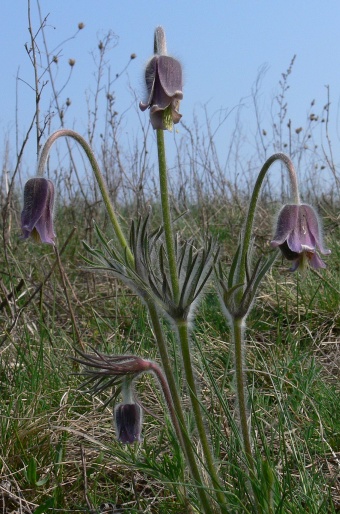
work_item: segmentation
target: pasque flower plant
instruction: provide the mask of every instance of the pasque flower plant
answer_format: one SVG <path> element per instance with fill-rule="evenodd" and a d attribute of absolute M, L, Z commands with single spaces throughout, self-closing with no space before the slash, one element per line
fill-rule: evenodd
<path fill-rule="evenodd" d="M 136 400 L 134 390 L 134 382 L 144 373 L 152 373 L 156 378 L 161 388 L 176 432 L 183 446 L 182 433 L 178 420 L 172 395 L 166 378 L 162 369 L 156 362 L 133 355 L 120 355 L 110 356 L 102 354 L 96 350 L 91 354 L 87 354 L 77 349 L 78 357 L 73 357 L 74 361 L 85 366 L 84 371 L 78 374 L 86 379 L 80 387 L 93 394 L 97 394 L 106 389 L 115 388 L 121 392 L 123 402 L 114 407 L 114 419 L 118 441 L 128 444 L 141 440 L 142 407 Z M 116 391 L 107 400 L 106 404 L 116 397 Z"/>
<path fill-rule="evenodd" d="M 156 130 L 162 215 L 162 223 L 153 231 L 150 216 L 131 222 L 129 241 L 125 236 L 112 205 L 109 193 L 92 150 L 84 139 L 74 131 L 64 129 L 52 134 L 45 144 L 39 160 L 38 177 L 28 182 L 25 187 L 22 223 L 24 237 L 37 233 L 41 241 L 53 243 L 54 237 L 52 218 L 54 191 L 53 184 L 42 176 L 51 147 L 59 137 L 71 137 L 82 147 L 92 167 L 115 234 L 115 239 L 108 240 L 96 224 L 99 247 L 93 248 L 83 243 L 88 256 L 84 258 L 92 270 L 103 270 L 120 279 L 138 295 L 148 310 L 161 365 L 136 355 L 105 355 L 95 350 L 90 354 L 78 351 L 79 355 L 75 360 L 85 367 L 81 373 L 85 378 L 82 388 L 94 395 L 108 389 L 113 390 L 106 403 L 116 400 L 118 394 L 122 394 L 122 401 L 114 406 L 114 419 L 118 441 L 124 444 L 138 444 L 142 439 L 142 405 L 135 397 L 133 385 L 142 373 L 154 373 L 161 387 L 167 408 L 196 492 L 198 509 L 205 514 L 230 512 L 225 493 L 225 487 L 219 472 L 223 464 L 214 453 L 208 431 L 209 423 L 213 424 L 212 417 L 205 419 L 206 411 L 201 397 L 193 360 L 192 329 L 195 310 L 210 280 L 215 277 L 223 312 L 230 327 L 234 351 L 234 364 L 239 435 L 243 452 L 240 456 L 252 487 L 252 512 L 263 512 L 258 496 L 258 470 L 251 433 L 251 413 L 249 409 L 247 391 L 245 330 L 247 318 L 255 301 L 258 288 L 275 261 L 280 249 L 286 258 L 293 261 L 293 269 L 300 267 L 307 259 L 314 268 L 326 267 L 316 252 L 329 253 L 323 246 L 320 223 L 313 208 L 300 202 L 297 176 L 291 158 L 279 152 L 267 159 L 259 173 L 249 204 L 245 223 L 230 267 L 227 272 L 219 258 L 218 247 L 209 236 L 199 243 L 185 239 L 174 231 L 168 187 L 164 132 L 180 121 L 179 102 L 183 97 L 181 64 L 167 55 L 164 29 L 157 27 L 154 40 L 154 55 L 146 66 L 145 77 L 148 99 L 139 105 L 143 111 L 149 107 L 152 127 Z M 271 243 L 273 250 L 253 263 L 252 241 L 255 212 L 264 179 L 270 167 L 276 161 L 282 162 L 289 174 L 292 203 L 284 206 L 278 216 L 276 232 Z M 168 335 L 169 329 L 177 342 L 176 362 L 170 357 Z M 189 398 L 194 430 L 190 427 L 188 409 L 182 395 L 184 389 Z M 181 366 L 182 383 L 178 382 L 176 370 Z M 275 512 L 270 504 L 266 512 Z M 166 328 L 162 321 L 163 317 L 168 322 Z M 177 352 L 182 358 L 178 364 Z"/>

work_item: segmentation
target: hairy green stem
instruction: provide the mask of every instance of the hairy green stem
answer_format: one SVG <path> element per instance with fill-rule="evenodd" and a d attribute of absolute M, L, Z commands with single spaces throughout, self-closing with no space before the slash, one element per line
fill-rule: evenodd
<path fill-rule="evenodd" d="M 264 179 L 271 165 L 277 160 L 283 161 L 289 173 L 291 196 L 293 202 L 299 204 L 300 200 L 298 184 L 296 172 L 291 159 L 286 155 L 282 153 L 276 153 L 267 159 L 260 172 L 256 181 L 253 192 L 248 209 L 246 221 L 242 239 L 242 244 L 239 264 L 238 269 L 238 276 L 236 282 L 242 284 L 245 282 L 246 270 L 246 261 L 249 250 L 251 239 L 257 203 Z M 240 288 L 236 296 L 239 300 L 242 296 L 244 288 Z"/>
<path fill-rule="evenodd" d="M 256 473 L 255 462 L 252 449 L 250 430 L 250 414 L 248 411 L 247 402 L 248 398 L 247 389 L 247 378 L 244 369 L 245 347 L 244 338 L 245 322 L 244 318 L 233 319 L 232 326 L 231 324 L 234 346 L 234 360 L 236 384 L 238 407 L 239 422 L 241 431 L 243 446 L 246 459 L 255 505 L 255 509 L 257 513 L 261 512 L 258 504 L 257 493 L 254 482 L 256 478 Z"/>
<path fill-rule="evenodd" d="M 234 285 L 239 284 L 243 284 L 235 294 L 236 302 L 241 303 L 242 298 L 246 285 L 246 278 L 251 240 L 256 209 L 258 200 L 264 179 L 271 165 L 277 160 L 282 161 L 289 173 L 291 196 L 293 202 L 299 204 L 300 200 L 297 176 L 291 159 L 283 153 L 276 153 L 266 161 L 261 169 L 255 184 L 249 205 L 244 229 L 241 241 L 240 256 L 234 281 Z M 255 478 L 255 464 L 252 449 L 250 430 L 248 423 L 250 419 L 247 407 L 247 380 L 244 368 L 244 363 L 246 351 L 246 345 L 244 339 L 244 335 L 246 314 L 242 317 L 232 316 L 230 323 L 233 335 L 236 384 L 237 391 L 239 420 L 244 450 L 248 466 L 250 477 Z M 256 492 L 253 486 L 254 497 L 257 510 Z"/>
<path fill-rule="evenodd" d="M 151 362 L 150 368 L 155 374 L 162 388 L 163 393 L 165 398 L 172 422 L 176 433 L 183 451 L 184 447 L 185 449 L 185 445 L 180 425 L 179 424 L 178 417 L 175 408 L 173 398 L 173 394 L 171 393 L 168 381 L 164 373 L 164 371 L 156 362 Z"/>
<path fill-rule="evenodd" d="M 113 227 L 115 234 L 126 254 L 130 264 L 134 264 L 134 258 L 123 233 L 111 202 L 109 193 L 104 179 L 92 150 L 90 146 L 83 137 L 76 132 L 68 129 L 62 129 L 53 133 L 47 140 L 42 150 L 39 161 L 37 175 L 43 177 L 44 171 L 51 147 L 58 138 L 65 137 L 71 137 L 79 143 L 83 149 L 89 161 L 93 171 L 101 193 L 108 215 Z"/>
<path fill-rule="evenodd" d="M 216 463 L 214 460 L 208 439 L 202 416 L 200 402 L 192 365 L 190 350 L 190 340 L 188 322 L 178 322 L 177 325 L 178 332 L 182 354 L 183 364 L 184 370 L 195 421 L 202 448 L 203 453 L 208 471 L 215 489 L 218 502 L 222 512 L 227 512 L 226 507 L 226 499 L 223 493 L 220 481 L 216 471 Z"/>
<path fill-rule="evenodd" d="M 132 377 L 127 375 L 123 377 L 121 390 L 123 403 L 130 404 L 134 403 L 133 392 L 132 385 L 131 387 L 132 381 Z"/>
<path fill-rule="evenodd" d="M 193 450 L 192 443 L 187 430 L 180 396 L 178 391 L 178 387 L 173 374 L 171 363 L 158 312 L 153 302 L 149 301 L 147 304 L 156 339 L 163 369 L 166 377 L 171 394 L 175 412 L 178 422 L 174 428 L 179 431 L 177 434 L 191 474 L 197 488 L 197 492 L 199 496 L 201 504 L 205 514 L 211 514 L 211 503 L 208 499 L 197 463 L 195 454 Z"/>
<path fill-rule="evenodd" d="M 157 146 L 158 150 L 159 172 L 161 199 L 163 221 L 165 238 L 171 282 L 174 301 L 177 305 L 180 296 L 175 253 L 173 233 L 172 232 L 172 227 L 167 177 L 167 172 L 164 137 L 164 131 L 158 128 L 157 133 Z"/>
<path fill-rule="evenodd" d="M 253 458 L 249 424 L 248 425 L 249 414 L 247 406 L 247 384 L 246 375 L 244 371 L 244 340 L 243 336 L 244 330 L 244 319 L 234 319 L 232 325 L 232 330 L 234 345 L 234 357 L 235 369 L 236 385 L 238 405 L 239 420 L 241 431 L 243 444 L 246 457 L 250 470 L 254 473 L 254 462 Z"/>
<path fill-rule="evenodd" d="M 216 491 L 218 502 L 223 512 L 227 512 L 222 508 L 225 503 L 225 499 L 216 471 L 215 463 L 210 448 L 201 413 L 191 361 L 189 343 L 188 324 L 180 322 L 177 326 L 181 344 L 184 369 L 194 414 L 195 420 L 207 467 Z M 180 293 L 173 236 L 168 188 L 166 158 L 165 154 L 164 131 L 159 129 L 157 132 L 157 141 L 159 168 L 160 188 L 164 230 L 172 289 L 174 301 L 177 305 L 180 297 Z M 180 398 L 178 396 L 178 408 L 182 410 Z M 170 365 L 169 371 L 169 375 L 173 376 Z M 176 396 L 178 395 L 175 381 L 173 385 L 176 389 Z M 167 373 L 163 361 L 163 365 L 167 377 Z"/>

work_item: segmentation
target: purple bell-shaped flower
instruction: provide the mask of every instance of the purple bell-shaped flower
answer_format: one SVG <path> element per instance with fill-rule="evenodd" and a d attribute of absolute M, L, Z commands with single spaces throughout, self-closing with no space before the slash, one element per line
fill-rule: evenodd
<path fill-rule="evenodd" d="M 183 98 L 183 90 L 182 67 L 178 60 L 167 55 L 166 50 L 165 33 L 163 27 L 157 27 L 155 31 L 155 54 L 149 61 L 146 66 L 145 73 L 145 80 L 147 91 L 147 98 L 145 102 L 140 102 L 139 107 L 143 111 L 150 107 L 150 118 L 153 129 L 172 130 L 172 125 L 178 123 L 182 116 L 179 112 L 179 108 L 180 102 Z"/>
<path fill-rule="evenodd" d="M 324 248 L 321 229 L 320 222 L 316 213 L 312 207 L 306 204 L 290 204 L 283 207 L 278 216 L 276 231 L 274 238 L 271 242 L 271 247 L 279 247 L 286 259 L 294 261 L 291 270 L 294 271 L 299 268 L 304 270 L 308 262 L 314 269 L 327 267 L 318 254 L 316 250 L 325 255 L 329 254 L 330 250 Z"/>
<path fill-rule="evenodd" d="M 54 188 L 52 181 L 42 177 L 38 177 L 30 179 L 26 182 L 24 190 L 24 207 L 21 216 L 21 224 L 24 240 L 31 236 L 38 242 L 54 244 L 55 233 L 53 227 Z"/>
<path fill-rule="evenodd" d="M 163 55 L 155 55 L 146 66 L 145 77 L 148 94 L 148 100 L 144 103 L 140 101 L 139 108 L 143 111 L 150 107 L 150 119 L 153 128 L 165 130 L 167 127 L 164 122 L 164 112 L 169 106 L 172 122 L 173 124 L 177 124 L 180 120 L 182 116 L 178 111 L 180 102 L 183 98 L 183 94 L 182 89 L 183 85 L 182 80 L 182 73 L 181 64 L 175 59 L 169 56 Z"/>
<path fill-rule="evenodd" d="M 141 439 L 142 413 L 141 407 L 135 403 L 121 403 L 116 406 L 114 412 L 114 416 L 116 428 L 117 437 L 118 441 L 124 444 L 131 444 L 137 441 L 139 442 Z"/>

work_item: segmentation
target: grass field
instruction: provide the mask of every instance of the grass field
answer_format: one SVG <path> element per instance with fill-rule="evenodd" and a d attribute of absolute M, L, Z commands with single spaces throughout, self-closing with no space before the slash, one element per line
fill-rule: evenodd
<path fill-rule="evenodd" d="M 13 162 L 4 149 L 0 194 L 2 212 L 0 257 L 0 513 L 120 513 L 187 514 L 217 512 L 241 514 L 333 514 L 340 511 L 340 223 L 340 172 L 332 157 L 332 146 L 328 135 L 329 101 L 319 116 L 308 114 L 305 127 L 292 131 L 285 96 L 294 59 L 280 83 L 281 93 L 274 101 L 278 110 L 270 133 L 257 130 L 252 146 L 256 155 L 243 157 L 241 126 L 236 126 L 226 164 L 221 163 L 207 111 L 204 128 L 183 121 L 181 135 L 166 141 L 176 149 L 169 171 L 169 196 L 173 232 L 179 233 L 179 240 L 196 240 L 199 247 L 209 234 L 219 248 L 218 258 L 225 273 L 232 269 L 256 176 L 270 152 L 287 152 L 297 166 L 303 201 L 313 204 L 322 220 L 325 246 L 331 250 L 326 269 L 307 269 L 305 273 L 287 271 L 291 265 L 280 255 L 262 281 L 247 320 L 241 378 L 245 377 L 251 459 L 244 443 L 237 368 L 230 320 L 221 309 L 217 285 L 217 262 L 191 321 L 171 317 L 171 300 L 154 310 L 147 294 L 141 301 L 134 288 L 127 287 L 111 269 L 97 272 L 88 267 L 89 249 L 103 250 L 108 239 L 119 245 L 88 164 L 77 154 L 74 145 L 60 146 L 47 165 L 47 175 L 56 185 L 55 223 L 56 246 L 39 244 L 21 238 L 22 183 L 27 179 L 22 160 L 35 128 L 39 150 L 51 131 L 40 119 L 40 93 L 48 94 L 41 82 L 36 81 L 36 115 Z M 127 239 L 133 219 L 135 235 L 138 217 L 150 216 L 150 234 L 163 223 L 159 240 L 167 233 L 156 166 L 152 159 L 148 120 L 141 121 L 135 147 L 125 148 L 119 119 L 114 112 L 114 94 L 105 98 L 105 131 L 97 133 L 98 100 L 103 94 L 102 82 L 105 71 L 104 49 L 99 46 L 98 89 L 90 100 L 88 134 L 108 185 L 109 194 Z M 120 387 L 109 387 L 95 394 L 83 385 L 87 368 L 75 360 L 80 354 L 133 355 L 164 365 L 158 334 L 163 334 L 175 384 L 183 411 L 183 420 L 178 414 L 179 432 L 166 407 L 177 399 L 167 397 L 159 387 L 156 374 L 136 374 L 133 392 L 143 408 L 142 441 L 127 445 L 117 441 L 113 411 L 121 396 Z M 265 182 L 257 209 L 253 237 L 253 254 L 268 256 L 278 210 L 287 200 L 287 182 L 283 170 L 277 179 Z M 57 129 L 66 126 L 65 114 L 58 100 L 53 75 L 47 66 L 53 101 L 45 118 L 52 117 Z M 246 268 L 241 285 L 230 281 L 235 299 L 252 277 Z M 320 146 L 308 147 L 309 141 L 316 142 L 316 130 L 323 123 L 327 126 Z M 171 271 L 169 254 L 159 252 L 160 267 Z M 163 280 L 162 295 L 174 293 L 176 284 Z M 192 257 L 189 250 L 180 263 L 184 269 Z M 197 419 L 195 407 L 203 418 L 203 438 Z M 125 247 L 125 264 L 128 269 L 129 255 Z M 184 325 L 190 336 L 181 333 Z M 94 220 L 103 234 L 98 235 Z M 210 468 L 207 455 L 213 455 Z M 322 180 L 326 169 L 328 182 Z M 39 43 L 32 38 L 32 48 Z"/>
<path fill-rule="evenodd" d="M 115 441 L 111 404 L 104 408 L 105 394 L 93 397 L 78 390 L 82 378 L 73 373 L 79 371 L 70 358 L 80 342 L 89 352 L 91 347 L 110 354 L 135 354 L 159 360 L 147 313 L 137 297 L 107 274 L 90 273 L 83 269 L 81 239 L 89 237 L 90 226 L 85 226 L 71 205 L 67 214 L 58 209 L 55 222 L 61 256 L 59 265 L 52 248 L 18 240 L 17 229 L 13 230 L 2 254 L 1 303 L 2 342 L 1 349 L 1 472 L 2 512 L 38 512 L 83 512 L 98 511 L 102 503 L 120 505 L 124 512 L 188 512 L 187 500 L 195 497 L 170 421 L 164 415 L 164 402 L 151 377 L 143 378 L 138 385 L 138 392 L 145 408 L 142 443 L 127 447 Z M 275 512 L 290 513 L 312 512 L 319 513 L 337 512 L 340 507 L 339 474 L 340 437 L 339 398 L 339 230 L 335 207 L 325 220 L 326 242 L 333 252 L 327 261 L 328 269 L 318 273 L 309 272 L 304 276 L 287 272 L 287 263 L 279 259 L 260 291 L 248 323 L 247 339 L 248 345 L 247 370 L 253 417 L 253 437 L 256 442 L 257 463 L 266 457 L 274 472 Z M 238 433 L 233 413 L 235 400 L 230 335 L 212 284 L 199 309 L 195 325 L 192 352 L 214 452 L 221 460 L 220 470 L 231 512 L 248 512 L 244 473 L 238 455 Z M 236 225 L 242 207 L 224 205 L 210 227 L 223 249 L 221 260 L 228 262 L 235 243 L 235 233 L 228 230 L 223 220 L 234 216 Z M 169 343 L 179 378 L 181 369 L 176 342 L 169 332 Z M 200 223 L 189 214 L 181 221 L 183 233 Z M 18 227 L 17 210 L 13 214 L 12 225 Z M 98 211 L 95 217 L 100 221 L 104 215 Z"/>

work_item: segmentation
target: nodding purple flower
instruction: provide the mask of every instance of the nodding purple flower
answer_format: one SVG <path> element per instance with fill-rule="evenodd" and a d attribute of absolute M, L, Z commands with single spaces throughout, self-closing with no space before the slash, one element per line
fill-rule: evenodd
<path fill-rule="evenodd" d="M 131 444 L 137 441 L 140 442 L 141 438 L 142 411 L 140 405 L 133 403 L 121 403 L 116 406 L 114 412 L 114 416 L 116 428 L 117 437 L 118 441 L 124 444 Z"/>
<path fill-rule="evenodd" d="M 147 64 L 145 72 L 145 78 L 148 95 L 146 102 L 140 102 L 139 107 L 143 111 L 149 107 L 151 124 L 154 129 L 160 129 L 164 130 L 172 128 L 172 124 L 177 124 L 180 120 L 182 116 L 178 111 L 180 102 L 183 98 L 183 94 L 182 90 L 183 86 L 181 64 L 175 59 L 166 55 L 155 55 Z"/>
<path fill-rule="evenodd" d="M 24 205 L 21 217 L 21 223 L 23 238 L 26 239 L 30 236 L 38 242 L 54 244 L 55 234 L 53 228 L 54 187 L 52 181 L 42 177 L 35 177 L 26 182 L 24 190 Z"/>
<path fill-rule="evenodd" d="M 275 247 L 279 247 L 285 258 L 294 262 L 290 271 L 294 271 L 297 269 L 305 269 L 308 262 L 314 269 L 325 268 L 326 265 L 316 252 L 316 250 L 325 255 L 329 254 L 330 250 L 324 248 L 323 243 L 320 223 L 317 214 L 311 206 L 304 204 L 293 204 L 289 205 L 285 205 L 279 213 L 276 230 L 274 238 L 271 242 L 271 246 Z"/>

